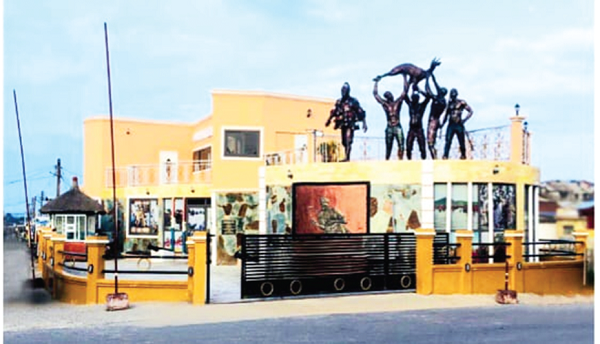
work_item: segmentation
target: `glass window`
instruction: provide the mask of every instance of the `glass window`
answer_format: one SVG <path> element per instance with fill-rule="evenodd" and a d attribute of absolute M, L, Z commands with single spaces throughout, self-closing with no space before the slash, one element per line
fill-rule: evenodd
<path fill-rule="evenodd" d="M 84 241 L 85 240 L 86 234 L 86 220 L 85 216 L 76 216 L 77 224 L 76 230 L 78 235 L 77 234 L 78 240 Z"/>
<path fill-rule="evenodd" d="M 447 183 L 435 183 L 434 186 L 434 227 L 436 231 L 446 231 L 446 218 L 447 196 Z"/>
<path fill-rule="evenodd" d="M 474 234 L 473 242 L 475 243 L 488 242 L 488 229 L 489 231 L 488 222 L 489 207 L 488 204 L 488 184 L 481 184 L 473 183 L 473 198 L 472 202 L 473 222 L 472 226 Z"/>
<path fill-rule="evenodd" d="M 87 234 L 85 235 L 92 236 L 95 234 L 96 230 L 96 218 L 93 216 L 89 216 L 87 219 Z"/>
<path fill-rule="evenodd" d="M 193 170 L 194 172 L 203 170 L 210 169 L 211 161 L 211 147 L 207 147 L 193 152 Z"/>
<path fill-rule="evenodd" d="M 516 201 L 515 184 L 493 184 L 493 207 L 494 241 L 501 240 L 504 230 L 508 229 L 512 230 L 516 229 Z"/>
<path fill-rule="evenodd" d="M 63 215 L 56 215 L 54 216 L 55 222 L 55 227 L 57 231 L 58 234 L 64 234 L 64 219 Z"/>
<path fill-rule="evenodd" d="M 226 130 L 224 136 L 224 157 L 254 157 L 258 158 L 260 153 L 260 133 L 257 129 L 252 131 L 246 130 Z"/>
<path fill-rule="evenodd" d="M 467 223 L 468 201 L 468 188 L 467 184 L 452 184 L 452 188 L 451 219 L 451 228 L 452 232 L 459 230 L 466 230 L 468 227 Z"/>

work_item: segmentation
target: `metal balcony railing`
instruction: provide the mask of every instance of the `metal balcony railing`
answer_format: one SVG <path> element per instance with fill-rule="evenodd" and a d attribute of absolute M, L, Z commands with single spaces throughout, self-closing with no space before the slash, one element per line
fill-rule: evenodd
<path fill-rule="evenodd" d="M 197 184 L 210 183 L 212 179 L 211 165 L 211 161 L 207 160 L 195 160 L 193 161 L 180 161 L 171 163 L 155 164 L 144 164 L 130 165 L 123 167 L 117 167 L 115 170 L 115 182 L 117 187 L 128 187 L 177 184 Z M 112 187 L 112 168 L 105 169 L 105 183 L 106 187 Z"/>
<path fill-rule="evenodd" d="M 473 130 L 466 133 L 465 141 L 466 145 L 466 158 L 472 160 L 483 160 L 506 161 L 510 160 L 510 125 Z M 274 152 L 264 155 L 265 165 L 308 164 L 311 154 L 314 162 L 337 162 L 344 159 L 344 149 L 341 143 L 341 135 L 317 135 L 313 133 L 314 150 L 312 154 L 305 147 L 301 149 Z M 355 136 L 352 148 L 351 161 L 369 161 L 385 159 L 385 137 L 371 137 Z M 459 141 L 454 137 L 449 154 L 449 159 L 460 159 Z M 441 136 L 437 138 L 436 149 L 438 153 L 438 158 L 442 157 L 444 151 L 445 141 L 444 130 Z M 524 141 L 523 163 L 529 163 L 529 140 Z M 396 159 L 397 145 L 394 143 L 391 159 Z M 418 156 L 418 145 L 415 141 L 413 156 Z M 427 156 L 430 155 L 426 146 Z"/>

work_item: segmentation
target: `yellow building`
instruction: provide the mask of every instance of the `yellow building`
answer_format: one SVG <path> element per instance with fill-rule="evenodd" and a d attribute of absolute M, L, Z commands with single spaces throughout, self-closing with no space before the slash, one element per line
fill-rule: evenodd
<path fill-rule="evenodd" d="M 506 125 L 488 132 L 470 133 L 467 160 L 439 160 L 385 161 L 377 149 L 383 145 L 383 138 L 355 137 L 352 162 L 332 163 L 340 160 L 339 134 L 324 125 L 335 100 L 255 92 L 213 91 L 212 96 L 213 112 L 196 123 L 183 123 L 137 120 L 118 118 L 114 120 L 116 183 L 118 203 L 117 216 L 125 241 L 124 250 L 146 250 L 149 243 L 181 251 L 185 229 L 208 230 L 218 238 L 212 244 L 217 264 L 235 264 L 234 254 L 239 246 L 238 233 L 262 233 L 276 234 L 309 232 L 319 210 L 317 197 L 306 204 L 295 201 L 295 186 L 312 184 L 322 188 L 313 195 L 334 197 L 334 202 L 351 203 L 346 211 L 360 215 L 353 230 L 372 233 L 413 231 L 419 227 L 449 233 L 453 242 L 457 230 L 472 230 L 474 243 L 499 241 L 506 229 L 524 231 L 526 241 L 536 239 L 539 169 L 529 166 L 529 135 L 523 128 L 524 117 L 514 116 Z M 112 207 L 112 174 L 109 118 L 88 118 L 84 123 L 84 190 L 88 195 L 104 200 L 109 214 Z M 356 184 L 369 185 L 364 199 L 336 200 L 328 186 Z M 103 220 L 103 228 L 110 230 L 111 217 Z"/>
<path fill-rule="evenodd" d="M 227 232 L 257 232 L 259 220 L 259 167 L 265 165 L 265 155 L 269 152 L 281 152 L 272 158 L 272 162 L 282 162 L 288 159 L 307 161 L 315 149 L 316 128 L 321 135 L 334 135 L 333 128 L 323 128 L 335 100 L 256 92 L 212 91 L 212 113 L 195 123 L 184 123 L 118 118 L 114 118 L 115 162 L 115 175 L 118 204 L 117 213 L 118 222 L 125 237 L 125 250 L 145 250 L 149 243 L 181 251 L 184 240 L 182 235 L 186 228 L 199 230 L 210 228 L 212 233 L 221 233 L 221 224 L 225 223 Z M 108 116 L 85 119 L 84 124 L 84 163 L 83 188 L 88 195 L 103 200 L 108 211 L 112 210 L 112 190 L 110 122 Z M 235 245 L 229 240 L 221 241 L 219 261 L 232 262 Z M 103 228 L 110 230 L 112 218 L 103 218 Z"/>

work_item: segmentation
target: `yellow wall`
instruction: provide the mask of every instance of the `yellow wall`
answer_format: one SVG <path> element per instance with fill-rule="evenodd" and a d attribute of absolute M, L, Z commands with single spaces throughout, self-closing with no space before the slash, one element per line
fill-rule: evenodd
<path fill-rule="evenodd" d="M 578 293 L 583 290 L 583 262 L 543 262 L 539 263 L 523 263 L 523 280 L 524 292 L 540 294 L 567 294 Z"/>
<path fill-rule="evenodd" d="M 62 274 L 61 276 L 56 275 L 55 278 L 58 278 L 57 289 L 56 294 L 59 300 L 62 302 L 74 304 L 86 304 L 86 291 L 87 279 L 79 277 L 74 277 Z"/>
<path fill-rule="evenodd" d="M 307 130 L 316 129 L 324 130 L 324 124 L 334 103 L 334 99 L 307 98 L 258 92 L 213 91 L 213 116 L 212 122 L 214 133 L 212 150 L 213 158 L 213 187 L 218 190 L 254 189 L 258 188 L 258 168 L 264 165 L 262 155 L 283 150 L 293 149 L 293 135 L 307 134 Z M 261 156 L 257 158 L 223 158 L 224 139 L 223 134 L 225 129 L 245 129 L 262 130 Z M 306 115 L 309 108 L 313 111 L 311 117 L 307 119 Z M 328 128 L 326 133 L 333 133 L 332 128 Z"/>
<path fill-rule="evenodd" d="M 127 294 L 130 302 L 153 301 L 185 302 L 189 301 L 188 290 L 188 283 L 180 281 L 143 281 L 119 280 L 119 292 Z M 104 303 L 108 294 L 114 293 L 114 280 L 105 280 L 98 281 L 97 290 L 98 299 L 95 303 Z"/>
<path fill-rule="evenodd" d="M 135 164 L 158 164 L 160 151 L 178 151 L 178 161 L 192 161 L 191 145 L 192 125 L 169 122 L 147 121 L 114 118 L 113 122 L 114 126 L 115 156 L 115 164 L 117 168 Z M 112 167 L 110 128 L 109 118 L 99 117 L 84 120 L 84 175 L 82 189 L 89 195 L 98 197 L 105 187 L 105 179 L 106 169 Z"/>

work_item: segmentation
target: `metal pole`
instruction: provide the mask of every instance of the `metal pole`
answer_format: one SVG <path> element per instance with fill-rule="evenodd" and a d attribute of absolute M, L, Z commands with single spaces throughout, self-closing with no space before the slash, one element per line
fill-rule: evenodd
<path fill-rule="evenodd" d="M 109 107 L 110 123 L 111 145 L 112 173 L 113 210 L 112 208 L 113 215 L 114 231 L 113 249 L 115 274 L 115 294 L 118 294 L 118 252 L 117 248 L 118 240 L 118 234 L 117 217 L 116 208 L 117 208 L 116 193 L 115 160 L 114 137 L 113 118 L 110 71 L 109 54 L 108 39 L 107 24 L 104 23 L 106 58 L 107 65 L 108 87 Z"/>
<path fill-rule="evenodd" d="M 26 228 L 28 232 L 30 249 L 31 262 L 32 282 L 32 286 L 35 281 L 35 269 L 33 253 L 33 238 L 31 230 L 31 226 L 30 221 L 31 221 L 29 204 L 28 195 L 25 164 L 24 153 L 21 132 L 17 101 L 16 91 L 13 90 L 15 108 L 18 130 L 20 146 L 20 149 L 22 164 L 23 179 L 25 196 L 26 208 Z"/>

